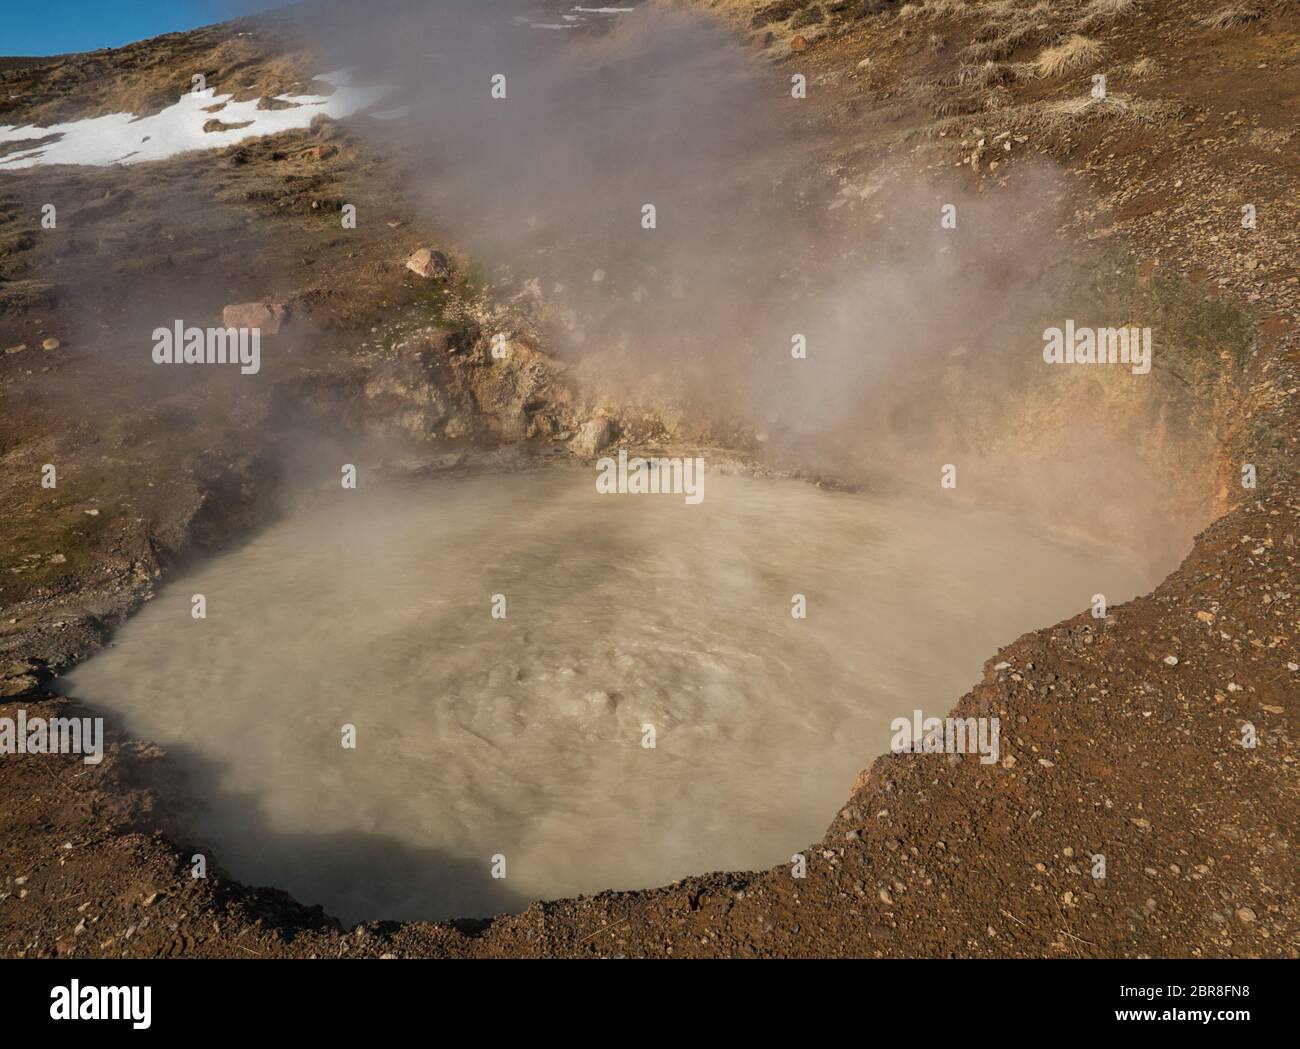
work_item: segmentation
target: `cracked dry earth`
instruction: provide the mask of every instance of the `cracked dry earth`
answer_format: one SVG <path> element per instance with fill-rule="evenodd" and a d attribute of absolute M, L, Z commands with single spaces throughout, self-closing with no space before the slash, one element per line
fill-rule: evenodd
<path fill-rule="evenodd" d="M 59 757 L 0 762 L 0 951 L 9 956 L 582 957 L 755 956 L 1297 957 L 1297 889 L 1297 590 L 1300 580 L 1300 487 L 1296 478 L 1300 358 L 1297 328 L 1298 156 L 1293 121 L 1300 79 L 1300 15 L 1282 5 L 1248 24 L 1215 29 L 1201 23 L 1217 5 L 1179 2 L 1141 4 L 1128 21 L 1090 29 L 1126 68 L 1150 56 L 1160 72 L 1131 87 L 1137 96 L 1176 102 L 1180 115 L 1160 133 L 1111 113 L 1064 126 L 1043 114 L 1066 90 L 1004 70 L 989 74 L 1008 96 L 974 114 L 946 104 L 944 93 L 969 94 L 957 72 L 963 48 L 1003 39 L 985 28 L 999 5 L 898 4 L 712 3 L 782 79 L 795 58 L 827 82 L 814 116 L 840 141 L 863 140 L 843 162 L 868 165 L 872 148 L 915 148 L 919 161 L 990 194 L 1020 153 L 1050 155 L 1088 195 L 1067 225 L 1089 239 L 1119 238 L 1141 273 L 1176 272 L 1215 296 L 1254 307 L 1258 319 L 1235 406 L 1220 435 L 1218 513 L 1178 568 L 1147 596 L 1027 634 L 988 657 L 982 682 L 956 701 L 954 715 L 997 715 L 1003 724 L 1001 762 L 992 767 L 954 754 L 878 757 L 858 778 L 820 841 L 806 847 L 807 878 L 792 878 L 790 869 L 705 874 L 658 888 L 531 904 L 523 913 L 463 922 L 366 923 L 351 930 L 276 890 L 239 885 L 216 868 L 206 880 L 191 880 L 183 817 L 167 807 L 167 757 L 151 744 L 115 736 L 101 766 Z M 149 503 L 155 522 L 176 522 L 172 545 L 142 535 L 147 558 L 114 548 L 124 564 L 148 568 L 89 625 L 74 609 L 108 555 L 89 554 L 80 574 L 5 595 L 5 608 L 66 612 L 74 641 L 8 629 L 5 657 L 44 655 L 12 672 L 0 715 L 47 715 L 71 704 L 40 694 L 51 668 L 86 654 L 191 543 L 189 522 L 219 484 Z M 1008 36 L 997 64 L 1026 63 L 1077 15 L 1049 15 L 1035 37 Z M 1248 248 L 1227 234 L 1246 195 L 1265 219 Z M 991 142 L 1005 128 L 1025 137 L 995 169 L 976 141 Z M 1244 490 L 1236 480 L 1243 462 L 1258 466 L 1258 488 Z M 348 364 L 324 382 L 352 389 Z M 583 415 L 577 398 L 556 430 Z M 40 84 L 41 68 L 7 73 Z M 212 46 L 197 35 L 168 46 Z M 38 300 L 21 311 L 27 320 L 45 309 Z M 342 161 L 365 164 L 345 146 Z"/>

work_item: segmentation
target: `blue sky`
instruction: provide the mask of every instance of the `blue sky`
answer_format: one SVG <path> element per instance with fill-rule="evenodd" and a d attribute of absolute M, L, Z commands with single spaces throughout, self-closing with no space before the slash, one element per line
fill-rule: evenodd
<path fill-rule="evenodd" d="M 165 33 L 186 30 L 224 20 L 235 16 L 282 5 L 286 0 L 6 0 L 0 19 L 0 56 L 45 55 L 113 47 Z"/>

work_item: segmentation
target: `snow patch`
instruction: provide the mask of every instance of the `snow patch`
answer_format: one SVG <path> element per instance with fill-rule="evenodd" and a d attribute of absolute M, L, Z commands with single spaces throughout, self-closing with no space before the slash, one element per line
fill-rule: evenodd
<path fill-rule="evenodd" d="M 275 100 L 291 104 L 291 108 L 258 110 L 258 99 L 235 101 L 233 95 L 216 95 L 212 90 L 182 95 L 177 103 L 145 118 L 125 112 L 43 127 L 32 125 L 0 127 L 0 145 L 31 140 L 34 147 L 0 157 L 0 171 L 56 164 L 101 166 L 161 160 L 189 151 L 224 148 L 245 140 L 308 127 L 317 114 L 338 120 L 368 108 L 391 91 L 388 86 L 362 87 L 352 85 L 348 70 L 340 70 L 315 78 L 334 87 L 332 95 L 278 95 Z M 218 118 L 224 124 L 248 124 L 242 127 L 205 132 L 202 125 L 216 115 L 208 110 L 222 104 Z M 52 134 L 60 136 L 57 141 L 35 145 Z"/>

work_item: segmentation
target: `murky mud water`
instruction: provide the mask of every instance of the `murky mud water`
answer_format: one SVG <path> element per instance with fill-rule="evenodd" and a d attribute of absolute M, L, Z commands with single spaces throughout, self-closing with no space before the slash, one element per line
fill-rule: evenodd
<path fill-rule="evenodd" d="M 1014 519 L 944 503 L 830 493 L 797 483 L 708 476 L 703 503 L 688 506 L 680 495 L 597 495 L 591 469 L 443 481 L 398 491 L 340 490 L 327 504 L 272 526 L 244 547 L 169 585 L 121 630 L 114 645 L 68 676 L 67 691 L 119 716 L 132 733 L 161 743 L 189 779 L 194 839 L 210 845 L 226 870 L 248 883 L 276 885 L 349 921 L 484 915 L 522 906 L 531 898 L 652 885 L 706 870 L 768 868 L 818 839 L 860 770 L 890 746 L 890 719 L 947 712 L 1000 643 L 1087 607 L 1094 592 L 1125 600 L 1155 581 L 1129 556 L 1055 542 Z M 806 595 L 807 619 L 791 616 L 794 594 Z M 205 595 L 207 619 L 192 617 L 192 595 Z M 342 746 L 344 725 L 355 726 L 355 749 Z M 504 595 L 505 619 L 493 617 L 494 595 Z M 505 878 L 492 877 L 497 856 L 504 856 Z"/>

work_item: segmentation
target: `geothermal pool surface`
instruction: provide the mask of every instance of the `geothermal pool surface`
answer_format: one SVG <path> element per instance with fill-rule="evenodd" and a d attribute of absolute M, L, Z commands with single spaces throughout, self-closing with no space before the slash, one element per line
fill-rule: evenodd
<path fill-rule="evenodd" d="M 892 718 L 946 713 L 1001 643 L 1086 608 L 1095 592 L 1115 603 L 1153 584 L 1147 570 L 1128 557 L 1055 541 L 1011 518 L 946 502 L 829 493 L 804 484 L 708 475 L 703 503 L 688 506 L 679 495 L 597 495 L 591 469 L 438 481 L 402 490 L 343 490 L 166 588 L 119 632 L 114 645 L 68 676 L 70 693 L 119 716 L 131 733 L 161 743 L 184 775 L 192 834 L 232 876 L 280 888 L 347 921 L 490 915 L 545 897 L 660 884 L 695 872 L 772 867 L 819 838 L 861 769 L 890 747 Z M 807 596 L 807 619 L 791 617 L 793 594 Z M 193 594 L 205 595 L 207 619 L 191 617 Z M 505 595 L 506 619 L 491 616 L 496 594 Z M 495 856 L 505 856 L 505 879 L 492 877 Z M 356 749 L 341 744 L 348 724 L 355 726 Z"/>

